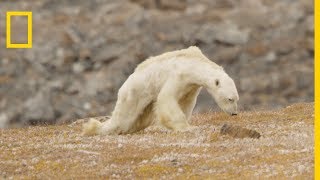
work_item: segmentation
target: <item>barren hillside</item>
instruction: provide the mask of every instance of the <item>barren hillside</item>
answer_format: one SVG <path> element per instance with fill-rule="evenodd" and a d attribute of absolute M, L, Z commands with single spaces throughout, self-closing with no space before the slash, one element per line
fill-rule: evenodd
<path fill-rule="evenodd" d="M 294 177 L 306 179 L 313 179 L 313 149 L 314 106 L 312 102 L 308 104 L 296 104 L 277 111 L 253 112 L 243 112 L 234 118 L 223 113 L 214 113 L 195 115 L 191 124 L 198 126 L 192 131 L 181 133 L 168 131 L 157 127 L 151 127 L 141 132 L 130 135 L 81 137 L 81 125 L 84 120 L 80 120 L 68 125 L 54 126 L 36 126 L 17 129 L 0 129 L 0 178 L 54 178 L 97 178 L 126 179 L 146 177 L 169 178 L 188 178 L 201 179 L 205 177 L 223 179 L 257 177 L 271 177 L 275 178 Z M 262 135 L 259 139 L 249 138 L 237 138 L 220 134 L 220 129 L 224 124 L 235 125 L 257 131 Z"/>

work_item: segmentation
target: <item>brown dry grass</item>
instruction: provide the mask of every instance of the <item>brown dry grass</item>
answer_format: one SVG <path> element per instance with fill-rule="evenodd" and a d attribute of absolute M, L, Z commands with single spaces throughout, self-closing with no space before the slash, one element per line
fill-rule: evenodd
<path fill-rule="evenodd" d="M 84 137 L 80 135 L 81 131 L 81 120 L 70 125 L 34 127 L 0 130 L 0 178 L 35 178 L 44 179 L 51 178 L 60 179 L 83 178 L 120 179 L 144 178 L 149 177 L 171 179 L 183 179 L 187 178 L 196 179 L 212 178 L 217 179 L 229 179 L 233 178 L 246 179 L 254 177 L 279 179 L 291 177 L 307 179 L 313 179 L 313 170 L 314 164 L 313 160 L 314 142 L 313 138 L 314 116 L 314 107 L 313 103 L 295 105 L 276 111 L 254 112 L 243 112 L 234 118 L 222 113 L 215 113 L 198 115 L 194 116 L 192 124 L 198 126 L 193 131 L 182 133 L 168 131 L 157 127 L 151 127 L 141 132 L 129 135 Z M 219 130 L 224 123 L 253 129 L 261 133 L 262 137 L 258 139 L 237 139 L 219 134 Z"/>

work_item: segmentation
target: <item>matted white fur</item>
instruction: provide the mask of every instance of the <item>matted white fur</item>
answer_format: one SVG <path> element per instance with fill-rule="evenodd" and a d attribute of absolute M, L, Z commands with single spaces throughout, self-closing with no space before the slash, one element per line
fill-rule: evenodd
<path fill-rule="evenodd" d="M 130 75 L 119 90 L 118 97 L 115 108 L 110 119 L 103 123 L 91 118 L 88 123 L 85 123 L 83 127 L 83 133 L 87 135 L 104 134 L 119 134 L 132 133 L 141 130 L 154 123 L 159 123 L 172 130 L 183 131 L 190 129 L 189 121 L 199 93 L 203 86 L 215 100 L 221 109 L 231 115 L 237 114 L 237 103 L 239 99 L 237 90 L 233 80 L 224 72 L 223 68 L 214 63 L 204 56 L 199 48 L 193 46 L 186 49 L 165 53 L 161 55 L 150 58 L 138 65 L 134 73 Z"/>

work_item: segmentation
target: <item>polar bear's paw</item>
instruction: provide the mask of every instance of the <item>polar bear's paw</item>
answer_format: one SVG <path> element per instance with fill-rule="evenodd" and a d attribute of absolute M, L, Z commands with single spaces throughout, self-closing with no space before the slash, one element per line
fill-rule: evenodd
<path fill-rule="evenodd" d="M 173 127 L 174 131 L 183 132 L 191 132 L 193 131 L 198 127 L 194 126 L 193 126 L 188 123 L 182 123 L 178 124 L 175 124 L 174 129 Z"/>
<path fill-rule="evenodd" d="M 176 131 L 183 132 L 192 132 L 196 130 L 197 128 L 197 126 L 192 126 L 190 125 L 184 128 L 179 129 Z"/>
<path fill-rule="evenodd" d="M 83 124 L 83 128 L 82 133 L 84 135 L 91 136 L 99 134 L 98 132 L 101 127 L 102 127 L 102 123 L 99 121 L 93 118 L 89 118 L 91 119 L 86 123 Z"/>

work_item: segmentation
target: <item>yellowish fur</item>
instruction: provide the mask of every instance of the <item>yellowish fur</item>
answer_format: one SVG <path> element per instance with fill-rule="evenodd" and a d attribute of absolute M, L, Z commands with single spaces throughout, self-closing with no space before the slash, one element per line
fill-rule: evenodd
<path fill-rule="evenodd" d="M 192 46 L 186 49 L 178 50 L 170 52 L 167 52 L 160 55 L 154 57 L 150 57 L 144 61 L 136 67 L 135 71 L 139 71 L 144 69 L 145 68 L 149 65 L 154 63 L 156 61 L 162 61 L 170 59 L 176 57 L 181 57 L 194 58 L 191 60 L 199 60 L 207 63 L 217 68 L 222 68 L 215 63 L 211 61 L 204 55 L 203 54 L 199 48 L 195 46 Z"/>
<path fill-rule="evenodd" d="M 100 128 L 101 128 L 102 124 L 101 122 L 93 118 L 90 118 L 88 122 L 84 124 L 83 125 L 83 135 L 91 136 L 96 135 L 97 135 Z"/>

